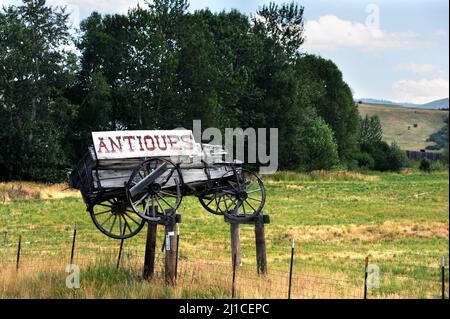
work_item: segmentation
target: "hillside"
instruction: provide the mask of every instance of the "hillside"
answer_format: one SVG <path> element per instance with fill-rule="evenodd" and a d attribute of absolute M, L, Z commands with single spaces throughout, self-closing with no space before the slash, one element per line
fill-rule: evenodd
<path fill-rule="evenodd" d="M 426 142 L 427 138 L 432 134 L 440 130 L 444 125 L 444 119 L 448 117 L 448 111 L 420 109 L 373 104 L 363 104 L 358 104 L 358 108 L 361 116 L 370 115 L 378 115 L 382 124 L 384 139 L 388 142 L 396 142 L 402 149 L 409 150 L 418 150 L 423 149 L 428 145 L 435 144 L 431 142 Z M 413 126 L 417 123 L 417 127 Z"/>

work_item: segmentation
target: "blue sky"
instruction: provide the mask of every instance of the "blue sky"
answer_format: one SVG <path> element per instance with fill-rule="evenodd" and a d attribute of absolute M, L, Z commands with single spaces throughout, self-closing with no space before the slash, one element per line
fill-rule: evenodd
<path fill-rule="evenodd" d="M 306 0 L 296 2 L 305 7 L 305 25 L 306 41 L 302 51 L 316 54 L 334 61 L 342 71 L 346 82 L 350 85 L 356 98 L 363 97 L 392 100 L 402 102 L 423 103 L 440 98 L 448 97 L 449 83 L 449 2 L 442 0 L 425 0 L 357 1 Z M 73 14 L 74 25 L 94 10 L 104 13 L 126 12 L 127 8 L 143 1 L 135 0 L 46 0 L 50 4 L 65 4 Z M 207 7 L 214 11 L 229 10 L 234 8 L 251 15 L 262 5 L 271 2 L 263 0 L 244 1 L 232 0 L 226 1 L 190 0 L 190 11 Z M 17 4 L 19 0 L 0 0 L 0 4 Z M 289 2 L 272 0 L 278 3 Z"/>

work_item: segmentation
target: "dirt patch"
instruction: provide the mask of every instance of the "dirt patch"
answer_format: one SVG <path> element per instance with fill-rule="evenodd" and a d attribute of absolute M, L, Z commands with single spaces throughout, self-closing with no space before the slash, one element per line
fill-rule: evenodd
<path fill-rule="evenodd" d="M 286 185 L 285 188 L 289 189 L 293 189 L 300 190 L 305 189 L 305 186 L 299 185 Z"/>

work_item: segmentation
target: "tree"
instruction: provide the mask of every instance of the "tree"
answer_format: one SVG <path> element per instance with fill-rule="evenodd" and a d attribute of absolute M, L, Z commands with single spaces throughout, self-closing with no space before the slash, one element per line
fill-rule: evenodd
<path fill-rule="evenodd" d="M 63 48 L 71 43 L 68 22 L 68 15 L 63 8 L 49 8 L 43 0 L 23 0 L 23 5 L 4 8 L 0 14 L 0 97 L 1 101 L 0 118 L 2 129 L 0 133 L 0 142 L 6 151 L 0 162 L 0 177 L 6 179 L 19 178 L 41 180 L 54 180 L 63 176 L 63 169 L 67 164 L 62 145 L 70 124 L 76 113 L 76 107 L 67 100 L 67 90 L 75 79 L 74 74 L 76 67 L 74 54 Z"/>
<path fill-rule="evenodd" d="M 297 54 L 300 47 L 304 42 L 304 18 L 303 20 L 304 7 L 298 5 L 293 2 L 289 4 L 283 4 L 280 6 L 274 3 L 269 3 L 268 5 L 264 5 L 257 13 L 254 19 L 254 23 L 262 25 L 268 37 L 281 46 L 289 56 L 293 56 Z"/>
<path fill-rule="evenodd" d="M 383 135 L 381 123 L 377 115 L 371 116 L 366 115 L 365 118 L 360 121 L 359 135 L 358 142 L 361 144 L 369 144 L 376 143 L 381 141 Z"/>
<path fill-rule="evenodd" d="M 357 108 L 353 101 L 353 97 L 349 87 L 343 80 L 341 72 L 333 62 L 313 55 L 307 55 L 298 58 L 296 62 L 296 73 L 308 93 L 308 104 L 314 106 L 318 113 L 332 129 L 337 143 L 339 156 L 342 162 L 349 161 L 352 157 L 353 153 L 357 150 L 357 144 L 359 121 L 360 120 Z"/>

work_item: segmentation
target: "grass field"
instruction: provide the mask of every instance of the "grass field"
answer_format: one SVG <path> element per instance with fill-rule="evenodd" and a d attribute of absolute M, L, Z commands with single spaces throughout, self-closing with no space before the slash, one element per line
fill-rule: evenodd
<path fill-rule="evenodd" d="M 435 144 L 432 142 L 426 142 L 427 138 L 444 126 L 444 119 L 448 117 L 448 111 L 420 109 L 382 105 L 368 104 L 358 104 L 359 111 L 362 116 L 369 115 L 378 115 L 382 124 L 384 138 L 388 143 L 395 142 L 403 149 L 408 150 L 417 150 L 424 149 L 428 145 Z M 417 127 L 413 126 L 417 123 Z"/>
<path fill-rule="evenodd" d="M 265 213 L 271 215 L 271 222 L 266 228 L 269 276 L 257 276 L 255 268 L 254 235 L 252 225 L 241 225 L 242 264 L 237 275 L 237 291 L 239 297 L 272 298 L 286 298 L 290 255 L 290 240 L 294 237 L 296 244 L 296 259 L 294 265 L 293 298 L 362 298 L 365 256 L 380 269 L 380 287 L 369 290 L 369 298 L 439 298 L 441 293 L 440 278 L 441 256 L 445 255 L 448 266 L 449 240 L 449 172 L 425 174 L 419 172 L 363 174 L 344 172 L 316 172 L 311 174 L 282 173 L 264 177 L 268 195 Z M 71 191 L 60 192 L 64 185 L 38 185 L 30 183 L 7 183 L 0 186 L 0 298 L 38 297 L 81 298 L 230 298 L 231 270 L 229 227 L 220 216 L 211 215 L 203 210 L 195 198 L 185 198 L 179 211 L 183 218 L 181 226 L 179 277 L 177 287 L 164 287 L 161 271 L 152 281 L 142 281 L 141 276 L 145 231 L 125 242 L 121 268 L 116 270 L 116 261 L 119 242 L 106 237 L 96 230 L 79 195 Z M 74 222 L 78 227 L 75 261 L 81 269 L 81 288 L 72 290 L 65 287 L 65 268 L 69 261 Z M 19 272 L 15 270 L 18 235 L 22 235 L 22 250 Z M 163 253 L 159 245 L 157 258 L 159 270 L 163 263 Z M 162 231 L 159 231 L 158 245 L 162 244 Z"/>

